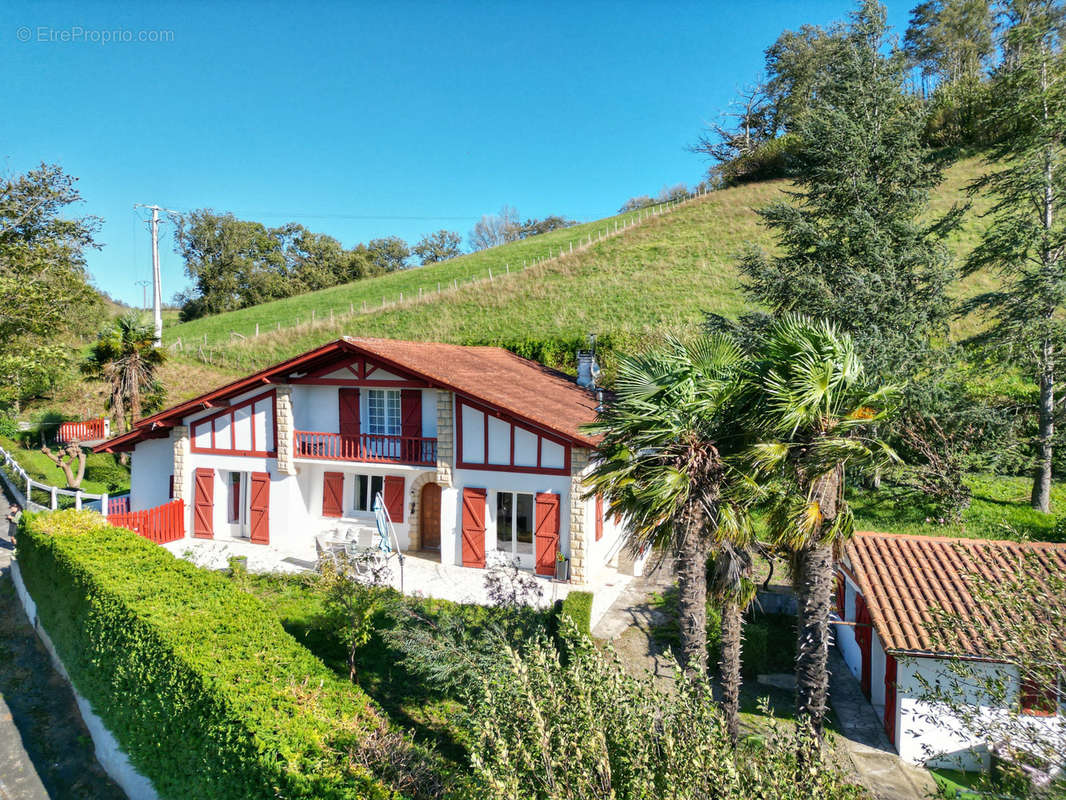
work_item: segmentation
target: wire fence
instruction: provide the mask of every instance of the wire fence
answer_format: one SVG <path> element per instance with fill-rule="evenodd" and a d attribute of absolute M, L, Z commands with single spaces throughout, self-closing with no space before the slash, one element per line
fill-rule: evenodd
<path fill-rule="evenodd" d="M 670 212 L 708 194 L 701 188 L 688 196 L 638 209 L 634 217 L 617 219 L 596 231 L 558 245 L 549 245 L 545 253 L 513 263 L 505 260 L 502 271 L 498 263 L 495 270 L 489 266 L 484 274 L 476 274 L 463 279 L 455 278 L 450 283 L 443 281 L 390 295 L 382 295 L 380 304 L 365 299 L 358 305 L 351 301 L 347 307 L 330 306 L 319 310 L 313 309 L 303 318 L 297 316 L 290 322 L 276 319 L 268 323 L 255 322 L 254 327 L 243 332 L 231 330 L 224 341 L 209 341 L 206 333 L 200 338 L 178 338 L 167 346 L 168 350 L 208 365 L 234 369 L 254 369 L 263 367 L 262 358 L 251 352 L 244 352 L 232 345 L 255 339 L 262 335 L 276 334 L 286 331 L 303 333 L 336 324 L 340 320 L 430 301 L 443 295 L 504 280 L 532 268 L 545 265 L 584 251 L 602 242 Z"/>

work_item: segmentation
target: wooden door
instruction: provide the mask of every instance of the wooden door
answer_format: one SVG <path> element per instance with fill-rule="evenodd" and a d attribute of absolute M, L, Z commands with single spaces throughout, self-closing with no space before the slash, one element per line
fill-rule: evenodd
<path fill-rule="evenodd" d="M 885 693 L 884 726 L 890 742 L 896 745 L 896 711 L 897 699 L 896 692 L 897 670 L 897 662 L 893 655 L 886 653 L 885 678 Z"/>
<path fill-rule="evenodd" d="M 343 513 L 343 494 L 344 474 L 337 472 L 324 472 L 323 477 L 323 493 L 322 516 L 327 517 L 340 518 Z"/>
<path fill-rule="evenodd" d="M 485 547 L 485 525 L 487 490 L 482 488 L 464 488 L 462 495 L 462 524 L 461 528 L 462 544 L 462 566 L 484 568 L 486 564 Z"/>
<path fill-rule="evenodd" d="M 254 472 L 251 474 L 250 489 L 249 519 L 250 525 L 250 541 L 254 543 L 269 544 L 269 503 L 270 475 L 265 472 Z"/>
<path fill-rule="evenodd" d="M 339 431 L 341 438 L 341 451 L 339 455 L 343 459 L 359 459 L 360 429 L 359 404 L 359 389 L 343 387 L 338 390 L 339 412 Z"/>
<path fill-rule="evenodd" d="M 535 552 L 536 556 L 535 569 L 537 574 L 546 575 L 554 575 L 556 566 L 556 554 L 558 550 L 560 523 L 560 496 L 555 493 L 537 493 L 536 499 Z"/>
<path fill-rule="evenodd" d="M 856 595 L 856 620 L 855 637 L 860 650 L 861 658 L 861 668 L 860 683 L 863 693 L 869 700 L 871 696 L 872 648 L 872 621 L 864 600 L 861 595 Z"/>
<path fill-rule="evenodd" d="M 194 536 L 200 538 L 213 538 L 213 527 L 214 505 L 213 501 L 214 469 L 197 468 L 194 474 L 194 508 L 193 531 Z"/>
<path fill-rule="evenodd" d="M 421 549 L 440 550 L 441 542 L 441 486 L 436 483 L 427 483 L 422 487 L 420 501 L 420 515 Z"/>

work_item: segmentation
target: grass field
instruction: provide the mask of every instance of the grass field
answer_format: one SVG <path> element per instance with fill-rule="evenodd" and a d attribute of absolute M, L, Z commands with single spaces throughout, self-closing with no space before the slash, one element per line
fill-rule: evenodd
<path fill-rule="evenodd" d="M 610 336 L 614 348 L 636 349 L 668 332 L 692 332 L 708 311 L 732 317 L 752 307 L 742 293 L 734 264 L 745 246 L 773 244 L 754 210 L 782 196 L 786 183 L 778 180 L 709 193 L 570 255 L 568 243 L 614 227 L 616 217 L 476 253 L 428 267 L 413 269 L 170 327 L 164 333 L 168 345 L 181 339 L 180 360 L 196 359 L 206 337 L 212 363 L 243 372 L 292 355 L 344 334 L 468 343 L 511 343 L 529 341 L 576 341 L 591 331 Z M 931 213 L 937 215 L 966 200 L 965 186 L 982 171 L 981 162 L 971 157 L 952 166 L 933 199 Z M 951 240 L 952 249 L 961 256 L 972 250 L 983 223 L 972 210 L 964 226 Z M 992 285 L 992 275 L 974 275 L 954 287 L 957 294 L 968 295 Z M 514 266 L 537 255 L 547 255 L 549 248 L 564 255 L 515 273 Z M 969 333 L 977 323 L 963 320 L 957 332 Z M 365 301 L 370 312 L 360 313 Z"/>

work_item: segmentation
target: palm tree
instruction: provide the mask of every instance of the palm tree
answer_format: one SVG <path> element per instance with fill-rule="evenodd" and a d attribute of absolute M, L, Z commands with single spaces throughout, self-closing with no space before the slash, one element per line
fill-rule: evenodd
<path fill-rule="evenodd" d="M 108 389 L 107 407 L 117 422 L 120 432 L 125 432 L 129 424 L 142 415 L 145 405 L 159 405 L 162 399 L 162 389 L 155 377 L 156 369 L 165 361 L 166 353 L 154 344 L 154 329 L 144 316 L 136 312 L 130 312 L 114 320 L 114 324 L 101 332 L 81 367 L 82 373 L 92 379 L 105 381 Z"/>
<path fill-rule="evenodd" d="M 854 518 L 844 498 L 846 465 L 879 465 L 897 459 L 888 446 L 872 436 L 872 428 L 883 418 L 894 387 L 881 387 L 869 393 L 864 385 L 863 367 L 850 337 L 828 322 L 814 322 L 803 316 L 790 315 L 772 323 L 751 362 L 742 401 L 750 427 L 759 434 L 761 440 L 747 451 L 752 475 L 776 488 L 767 492 L 769 509 L 768 520 L 770 540 L 790 553 L 799 597 L 796 668 L 798 717 L 807 720 L 820 740 L 828 694 L 827 664 L 833 571 L 839 548 L 853 532 Z"/>
<path fill-rule="evenodd" d="M 707 654 L 706 621 L 707 561 L 714 534 L 720 523 L 719 509 L 728 481 L 724 452 L 734 446 L 725 408 L 736 387 L 734 378 L 742 355 L 729 339 L 717 336 L 685 343 L 669 338 L 662 349 L 637 357 L 621 357 L 614 394 L 589 430 L 602 435 L 597 462 L 589 477 L 590 495 L 601 494 L 612 512 L 624 516 L 631 531 L 630 548 L 637 553 L 651 547 L 673 549 L 678 565 L 682 662 L 689 671 L 706 671 Z"/>

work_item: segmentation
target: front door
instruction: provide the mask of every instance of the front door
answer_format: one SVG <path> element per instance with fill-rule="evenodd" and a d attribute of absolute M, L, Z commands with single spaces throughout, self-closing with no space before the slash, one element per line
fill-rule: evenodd
<path fill-rule="evenodd" d="M 427 483 L 422 487 L 420 502 L 420 514 L 421 548 L 429 550 L 439 550 L 441 545 L 441 486 L 436 483 Z"/>
<path fill-rule="evenodd" d="M 885 683 L 885 695 L 884 726 L 890 742 L 896 745 L 896 711 L 897 699 L 896 695 L 897 667 L 897 662 L 893 654 L 886 654 Z"/>

